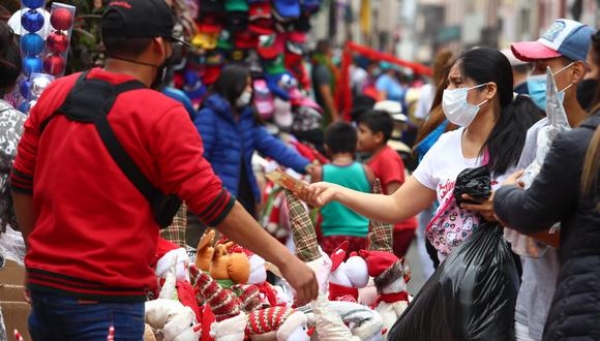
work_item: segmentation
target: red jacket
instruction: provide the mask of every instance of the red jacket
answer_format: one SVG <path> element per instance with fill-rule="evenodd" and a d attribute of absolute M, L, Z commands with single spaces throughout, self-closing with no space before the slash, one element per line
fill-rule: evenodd
<path fill-rule="evenodd" d="M 86 124 L 70 121 L 61 114 L 53 118 L 40 136 L 39 125 L 60 106 L 73 86 L 79 74 L 57 79 L 44 92 L 27 120 L 11 176 L 12 191 L 32 193 L 37 220 L 29 239 L 29 249 L 25 258 L 29 289 L 44 291 L 56 291 L 86 299 L 105 301 L 144 301 L 147 293 L 156 286 L 156 278 L 151 265 L 155 254 L 159 230 L 146 199 L 125 176 L 107 151 L 93 124 Z M 142 89 L 123 93 L 118 97 L 108 117 L 111 126 L 126 151 L 153 184 L 164 192 L 177 194 L 206 224 L 213 226 L 220 223 L 233 207 L 234 199 L 225 191 L 206 160 L 202 158 L 203 150 L 201 139 L 184 108 L 180 104 L 153 90 Z M 100 78 L 115 84 L 130 80 L 130 76 L 93 69 L 87 77 Z"/>

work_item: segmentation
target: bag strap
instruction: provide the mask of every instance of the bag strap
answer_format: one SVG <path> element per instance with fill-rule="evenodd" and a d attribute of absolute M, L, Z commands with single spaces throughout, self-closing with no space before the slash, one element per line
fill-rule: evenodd
<path fill-rule="evenodd" d="M 69 119 L 75 121 L 94 124 L 99 135 L 112 158 L 129 180 L 144 196 L 152 204 L 165 195 L 153 185 L 131 158 L 117 138 L 107 118 L 118 96 L 122 93 L 148 87 L 136 80 L 128 81 L 115 85 L 99 79 L 87 79 L 88 72 L 81 73 L 73 88 L 63 103 L 55 112 L 42 122 L 40 129 L 40 135 L 51 120 L 58 115 L 64 115 Z"/>

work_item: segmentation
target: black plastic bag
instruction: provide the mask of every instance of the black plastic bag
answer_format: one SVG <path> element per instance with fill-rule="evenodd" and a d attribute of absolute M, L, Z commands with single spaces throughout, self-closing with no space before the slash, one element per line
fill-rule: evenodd
<path fill-rule="evenodd" d="M 454 194 L 457 204 L 459 205 L 464 202 L 471 203 L 467 200 L 464 200 L 461 196 L 464 194 L 468 194 L 472 197 L 478 200 L 486 200 L 491 194 L 491 174 L 486 166 L 482 166 L 475 168 L 469 168 L 464 170 L 458 175 L 455 183 Z"/>
<path fill-rule="evenodd" d="M 497 224 L 485 223 L 465 242 L 451 253 L 426 283 L 390 331 L 388 339 L 401 341 L 490 340 L 514 340 L 514 312 L 519 283 L 517 269 L 510 248 L 503 238 L 502 229 Z"/>

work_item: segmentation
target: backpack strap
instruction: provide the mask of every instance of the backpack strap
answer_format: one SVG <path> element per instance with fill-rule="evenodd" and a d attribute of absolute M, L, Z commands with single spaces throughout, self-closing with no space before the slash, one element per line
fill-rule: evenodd
<path fill-rule="evenodd" d="M 59 115 L 63 115 L 72 121 L 84 123 L 93 123 L 107 150 L 115 162 L 130 181 L 150 203 L 156 221 L 160 227 L 166 227 L 170 225 L 174 216 L 181 205 L 181 201 L 174 195 L 167 196 L 157 189 L 139 168 L 134 161 L 125 150 L 115 134 L 107 118 L 118 96 L 125 92 L 147 88 L 144 84 L 136 80 L 129 81 L 114 85 L 99 79 L 87 79 L 87 71 L 80 75 L 71 91 L 61 106 L 40 125 L 40 135 L 51 119 Z"/>

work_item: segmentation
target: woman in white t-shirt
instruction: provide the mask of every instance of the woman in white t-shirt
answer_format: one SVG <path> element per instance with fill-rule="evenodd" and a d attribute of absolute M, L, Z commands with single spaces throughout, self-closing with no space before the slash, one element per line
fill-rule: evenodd
<path fill-rule="evenodd" d="M 391 196 L 376 195 L 357 192 L 329 183 L 317 183 L 310 185 L 307 191 L 298 194 L 313 206 L 321 206 L 335 200 L 373 220 L 394 223 L 415 215 L 432 204 L 437 198 L 442 206 L 452 195 L 457 175 L 464 169 L 481 166 L 484 159 L 496 183 L 499 177 L 510 172 L 518 161 L 525 139 L 527 129 L 540 118 L 543 114 L 527 96 L 513 96 L 511 67 L 507 58 L 497 50 L 482 48 L 468 51 L 458 58 L 452 67 L 448 76 L 449 86 L 444 92 L 442 105 L 445 114 L 449 121 L 462 128 L 443 134 L 438 141 L 426 155 L 412 176 Z M 495 221 L 491 198 L 478 204 L 462 204 L 461 208 L 477 211 L 487 220 Z"/>

